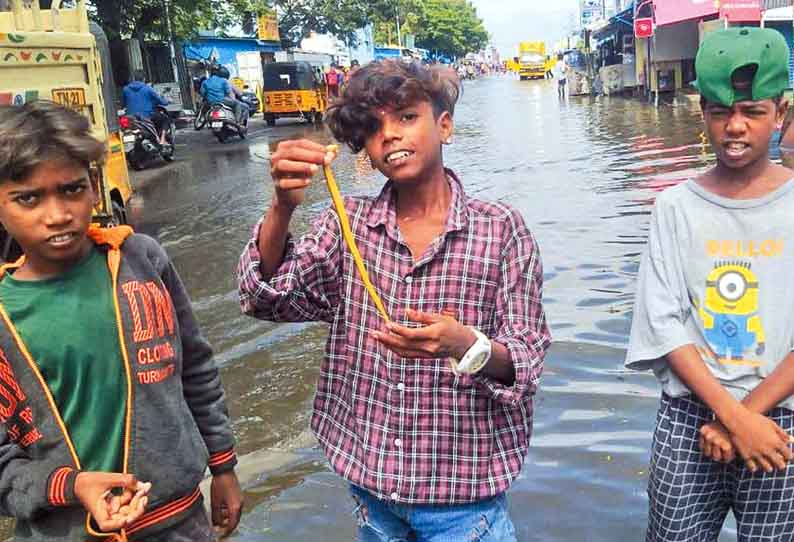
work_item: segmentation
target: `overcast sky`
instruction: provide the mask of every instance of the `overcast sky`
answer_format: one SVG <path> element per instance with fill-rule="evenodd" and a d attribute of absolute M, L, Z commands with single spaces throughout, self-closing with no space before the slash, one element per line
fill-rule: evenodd
<path fill-rule="evenodd" d="M 480 17 L 484 20 L 487 31 L 491 34 L 493 43 L 504 57 L 516 55 L 518 41 L 544 41 L 551 44 L 563 38 L 578 15 L 579 0 L 472 0 Z"/>

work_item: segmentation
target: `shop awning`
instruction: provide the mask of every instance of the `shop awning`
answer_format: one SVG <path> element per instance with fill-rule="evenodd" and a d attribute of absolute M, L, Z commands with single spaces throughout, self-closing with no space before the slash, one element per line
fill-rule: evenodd
<path fill-rule="evenodd" d="M 664 26 L 686 21 L 718 15 L 719 9 L 713 0 L 654 0 L 656 26 Z"/>
<path fill-rule="evenodd" d="M 601 41 L 608 39 L 616 34 L 622 29 L 626 32 L 633 33 L 634 11 L 633 1 L 625 10 L 613 16 L 601 27 L 597 29 L 593 29 L 593 36 L 596 40 Z"/>
<path fill-rule="evenodd" d="M 792 0 L 763 0 L 763 10 L 770 10 L 782 8 L 787 8 L 791 9 L 792 5 Z"/>
<path fill-rule="evenodd" d="M 762 14 L 762 4 L 761 0 L 722 0 L 720 3 L 720 17 L 726 19 L 731 22 L 760 22 Z"/>
<path fill-rule="evenodd" d="M 792 21 L 792 7 L 791 6 L 787 7 L 780 7 L 772 9 L 765 11 L 763 16 L 764 20 L 768 22 L 773 21 Z"/>

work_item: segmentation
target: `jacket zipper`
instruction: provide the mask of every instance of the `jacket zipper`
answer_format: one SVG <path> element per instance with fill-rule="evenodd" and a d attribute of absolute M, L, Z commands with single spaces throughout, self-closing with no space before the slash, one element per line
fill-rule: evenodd
<path fill-rule="evenodd" d="M 123 473 L 128 473 L 129 463 L 129 455 L 131 432 L 131 423 L 133 399 L 133 388 L 130 363 L 122 323 L 118 292 L 118 278 L 120 263 L 120 250 L 113 249 L 108 252 L 108 264 L 110 269 L 113 286 L 113 296 L 117 327 L 119 335 L 122 357 L 124 361 L 125 371 L 127 382 L 127 399 L 125 421 L 125 432 L 123 462 Z"/>

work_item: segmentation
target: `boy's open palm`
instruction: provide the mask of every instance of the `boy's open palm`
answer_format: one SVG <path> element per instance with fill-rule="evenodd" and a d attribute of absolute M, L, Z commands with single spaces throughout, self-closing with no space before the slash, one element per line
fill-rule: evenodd
<path fill-rule="evenodd" d="M 732 442 L 751 472 L 755 472 L 760 468 L 767 472 L 771 472 L 775 469 L 784 470 L 794 456 L 791 449 L 792 438 L 780 426 L 764 415 L 750 412 L 743 417 L 732 429 Z"/>
<path fill-rule="evenodd" d="M 327 147 L 305 139 L 284 141 L 279 143 L 276 150 L 271 156 L 271 176 L 274 182 L 276 200 L 279 205 L 292 209 L 301 204 L 305 198 L 305 189 L 312 183 L 312 178 L 324 164 L 331 164 L 336 154 Z"/>
<path fill-rule="evenodd" d="M 85 509 L 89 512 L 99 528 L 103 532 L 117 531 L 131 524 L 142 516 L 148 503 L 148 493 L 152 484 L 138 482 L 133 474 L 129 474 L 94 472 L 83 472 L 78 474 L 75 483 L 75 494 Z M 112 493 L 121 490 L 120 494 Z"/>

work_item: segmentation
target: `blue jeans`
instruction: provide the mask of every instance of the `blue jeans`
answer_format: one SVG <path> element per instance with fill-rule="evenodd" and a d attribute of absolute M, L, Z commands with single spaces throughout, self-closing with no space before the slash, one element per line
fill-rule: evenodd
<path fill-rule="evenodd" d="M 357 486 L 351 486 L 351 493 L 357 505 L 355 511 L 359 526 L 359 542 L 516 542 L 515 530 L 507 510 L 507 500 L 504 494 L 485 501 L 461 505 L 405 505 L 381 500 Z"/>

